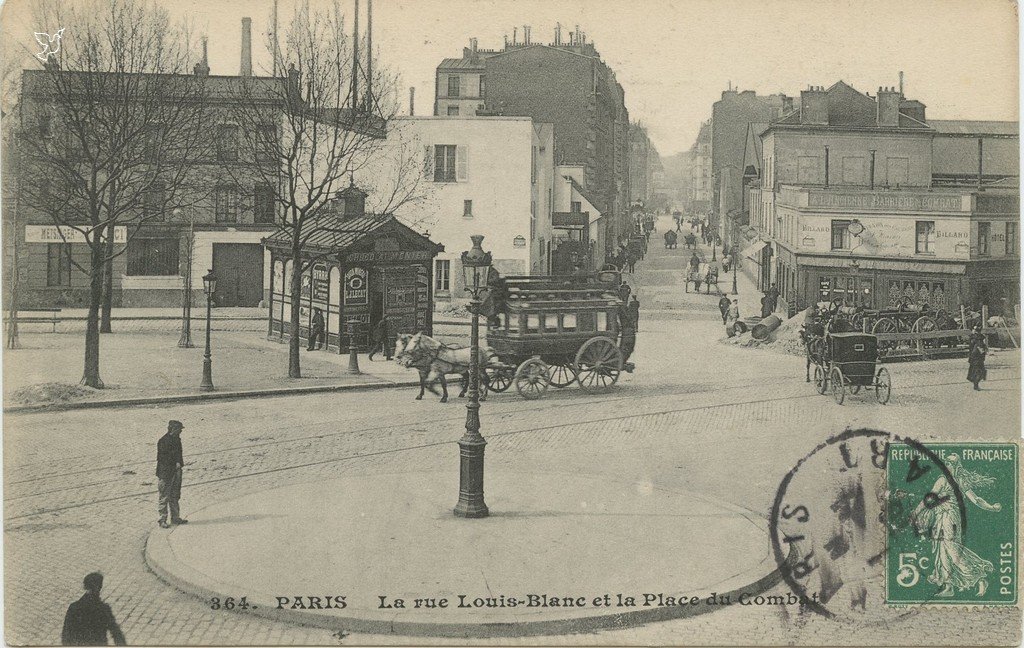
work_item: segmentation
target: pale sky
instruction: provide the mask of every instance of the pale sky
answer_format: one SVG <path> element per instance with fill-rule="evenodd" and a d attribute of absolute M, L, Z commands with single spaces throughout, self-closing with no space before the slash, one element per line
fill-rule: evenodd
<path fill-rule="evenodd" d="M 403 111 L 407 109 L 408 86 L 416 87 L 416 113 L 423 116 L 432 112 L 435 67 L 442 58 L 459 56 L 471 37 L 477 37 L 481 48 L 501 48 L 506 33 L 511 37 L 513 26 L 531 25 L 534 43 L 552 41 L 556 22 L 562 22 L 564 38 L 578 23 L 624 86 L 630 117 L 645 124 L 663 156 L 690 148 L 701 123 L 728 84 L 763 94 L 782 92 L 795 96 L 809 85 L 829 86 L 840 78 L 859 90 L 874 93 L 880 85 L 898 85 L 898 71 L 905 71 L 905 94 L 926 104 L 929 119 L 1018 120 L 1018 20 L 1014 3 L 1003 0 L 834 1 L 806 0 L 510 0 L 374 0 L 374 40 L 379 62 L 401 74 Z M 209 35 L 212 74 L 238 74 L 241 18 L 253 17 L 255 72 L 270 64 L 262 33 L 268 29 L 273 0 L 168 0 L 167 4 L 177 16 L 190 16 L 197 28 Z M 31 32 L 53 30 L 60 26 L 35 26 L 19 9 L 31 0 L 8 0 L 4 9 L 4 36 L 34 45 Z M 289 0 L 280 0 L 280 20 L 290 15 Z M 354 0 L 340 0 L 342 8 L 351 15 Z M 361 27 L 365 28 L 366 0 L 361 0 Z"/>

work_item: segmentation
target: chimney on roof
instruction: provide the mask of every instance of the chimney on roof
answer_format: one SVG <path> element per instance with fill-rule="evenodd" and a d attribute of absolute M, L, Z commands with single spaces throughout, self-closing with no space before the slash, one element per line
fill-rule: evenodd
<path fill-rule="evenodd" d="M 828 111 L 827 94 L 823 91 L 812 85 L 808 90 L 801 91 L 800 114 L 800 124 L 824 125 L 828 125 Z"/>
<path fill-rule="evenodd" d="M 560 23 L 556 23 L 554 41 L 555 45 L 557 46 L 561 45 L 561 27 Z"/>
<path fill-rule="evenodd" d="M 241 61 L 240 70 L 240 75 L 244 77 L 252 77 L 251 28 L 251 17 L 243 17 L 242 22 Z"/>
<path fill-rule="evenodd" d="M 531 45 L 531 28 L 528 24 L 523 26 L 524 40 L 524 45 Z"/>
<path fill-rule="evenodd" d="M 470 39 L 470 51 L 473 56 L 477 55 L 478 43 L 478 39 L 474 37 Z"/>
<path fill-rule="evenodd" d="M 414 117 L 415 113 L 414 111 L 415 103 L 415 87 L 410 87 L 409 92 L 409 115 Z"/>
<path fill-rule="evenodd" d="M 348 220 L 365 216 L 365 199 L 368 194 L 354 185 L 354 178 L 350 177 L 350 186 L 335 193 L 335 202 L 340 203 L 342 220 Z"/>
<path fill-rule="evenodd" d="M 902 96 L 904 92 L 904 75 L 903 71 L 899 71 L 898 75 L 899 77 L 899 91 Z"/>
<path fill-rule="evenodd" d="M 900 94 L 893 87 L 880 88 L 876 100 L 876 121 L 878 126 L 883 127 L 895 127 L 899 126 L 899 107 L 901 100 Z"/>
<path fill-rule="evenodd" d="M 208 63 L 208 51 L 207 53 L 208 44 L 207 37 L 202 38 L 202 60 L 194 66 L 194 74 L 198 76 L 205 76 L 209 75 L 210 69 Z"/>
<path fill-rule="evenodd" d="M 513 30 L 513 36 L 512 45 L 515 46 L 518 44 L 518 27 L 514 27 Z"/>

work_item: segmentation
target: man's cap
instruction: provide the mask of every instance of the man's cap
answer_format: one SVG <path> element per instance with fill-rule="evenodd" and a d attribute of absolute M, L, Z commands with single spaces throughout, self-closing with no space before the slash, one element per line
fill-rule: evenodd
<path fill-rule="evenodd" d="M 168 429 L 171 430 L 176 429 L 180 430 L 184 428 L 183 422 L 176 420 L 170 420 L 168 423 Z"/>

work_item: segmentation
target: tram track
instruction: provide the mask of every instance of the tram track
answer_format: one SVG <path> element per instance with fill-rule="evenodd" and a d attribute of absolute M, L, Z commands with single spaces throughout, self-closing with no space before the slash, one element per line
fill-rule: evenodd
<path fill-rule="evenodd" d="M 633 413 L 575 421 L 571 423 L 557 423 L 513 430 L 493 432 L 487 435 L 492 439 L 544 432 L 579 426 L 655 417 L 699 410 L 708 410 L 766 403 L 821 398 L 817 393 L 755 398 L 716 404 L 693 404 L 681 407 L 658 409 L 640 413 Z M 453 438 L 423 443 L 409 444 L 377 450 L 349 453 L 338 456 L 212 478 L 186 483 L 182 488 L 193 488 L 319 466 L 420 450 L 454 444 Z M 37 510 L 5 517 L 6 522 L 92 506 L 110 502 L 145 497 L 157 493 L 156 489 L 147 489 Z M 26 499 L 62 491 L 80 489 L 85 485 L 77 484 L 63 488 L 20 495 L 10 499 Z M 913 385 L 920 388 L 929 388 L 959 385 L 961 381 L 943 381 Z M 297 439 L 285 440 L 262 445 L 307 441 L 324 436 L 314 435 Z M 202 454 L 212 454 L 251 449 L 251 445 L 235 448 L 208 451 Z M 994 378 L 991 382 L 1018 382 L 1019 377 Z M 118 469 L 130 464 L 122 464 L 103 469 Z M 452 417 L 447 421 L 462 420 L 462 417 Z M 103 484 L 120 480 L 115 480 L 94 483 Z M 364 430 L 370 432 L 377 427 Z"/>

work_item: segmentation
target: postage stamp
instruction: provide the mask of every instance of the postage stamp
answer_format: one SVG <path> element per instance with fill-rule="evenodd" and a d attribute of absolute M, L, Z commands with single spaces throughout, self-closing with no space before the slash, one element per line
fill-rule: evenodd
<path fill-rule="evenodd" d="M 1017 602 L 1018 589 L 1019 505 L 1018 479 L 1019 473 L 1018 446 L 1012 443 L 959 443 L 923 444 L 932 454 L 926 454 L 904 443 L 890 444 L 886 475 L 889 495 L 886 584 L 886 604 L 958 604 L 1011 605 Z M 935 456 L 940 459 L 945 469 L 935 462 Z"/>

